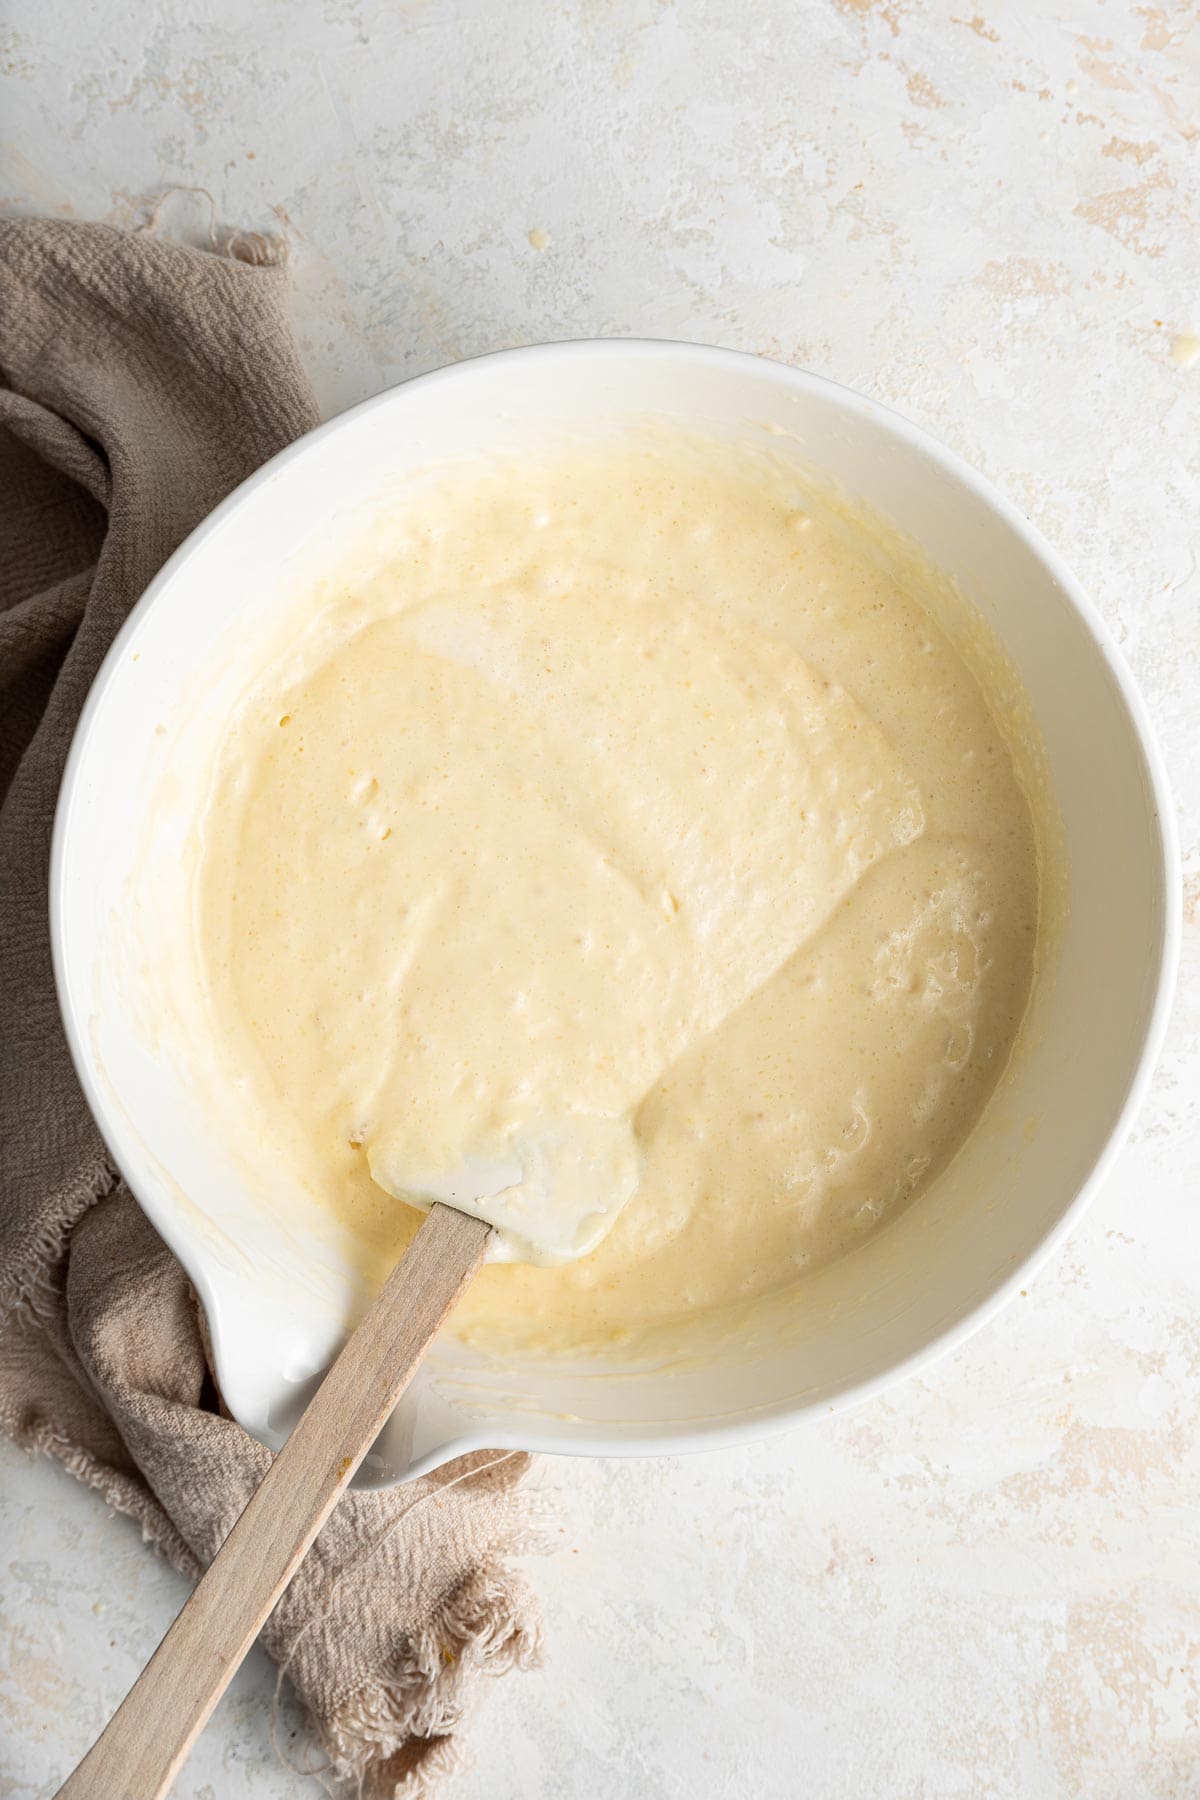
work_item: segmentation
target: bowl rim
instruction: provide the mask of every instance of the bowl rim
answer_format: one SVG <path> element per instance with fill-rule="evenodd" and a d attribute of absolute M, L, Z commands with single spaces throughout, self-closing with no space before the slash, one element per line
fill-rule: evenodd
<path fill-rule="evenodd" d="M 59 1010 L 75 1074 L 106 1146 L 140 1207 L 184 1266 L 210 1322 L 219 1382 L 224 1371 L 219 1326 L 220 1304 L 205 1261 L 171 1207 L 145 1199 L 113 1149 L 116 1106 L 97 1079 L 89 1059 L 85 1023 L 75 1016 L 67 980 L 66 865 L 72 816 L 94 724 L 129 644 L 191 556 L 286 468 L 375 411 L 387 409 L 412 390 L 469 378 L 483 365 L 549 363 L 581 357 L 664 359 L 748 370 L 795 393 L 822 397 L 844 412 L 873 422 L 972 494 L 1040 561 L 1093 640 L 1133 727 L 1146 776 L 1163 904 L 1158 942 L 1150 947 L 1156 963 L 1153 996 L 1120 1105 L 1087 1173 L 1057 1217 L 1008 1275 L 920 1347 L 882 1371 L 813 1400 L 795 1396 L 723 1420 L 674 1426 L 664 1421 L 647 1437 L 584 1436 L 566 1443 L 542 1441 L 537 1430 L 472 1429 L 407 1470 L 406 1478 L 462 1453 L 490 1447 L 572 1455 L 639 1456 L 728 1448 L 782 1434 L 810 1418 L 847 1410 L 899 1384 L 965 1343 L 1036 1277 L 1080 1219 L 1108 1177 L 1149 1089 L 1173 1006 L 1182 928 L 1181 860 L 1176 816 L 1163 756 L 1148 711 L 1113 635 L 1084 589 L 1047 539 L 991 481 L 938 439 L 894 408 L 827 377 L 744 351 L 673 339 L 584 337 L 498 350 L 454 361 L 381 390 L 301 435 L 252 473 L 195 527 L 165 562 L 129 612 L 99 666 L 79 715 L 66 758 L 54 814 L 49 859 L 49 915 L 51 958 Z"/>

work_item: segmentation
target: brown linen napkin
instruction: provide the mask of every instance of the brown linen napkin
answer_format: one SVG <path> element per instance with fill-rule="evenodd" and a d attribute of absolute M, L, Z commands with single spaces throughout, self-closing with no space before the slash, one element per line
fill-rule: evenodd
<path fill-rule="evenodd" d="M 269 1454 L 218 1411 L 196 1299 L 182 1270 L 151 1229 L 112 1166 L 75 1081 L 58 1017 L 47 940 L 47 858 L 53 807 L 75 719 L 104 652 L 133 602 L 184 535 L 256 466 L 315 422 L 315 408 L 285 321 L 285 278 L 271 239 L 232 236 L 218 255 L 98 225 L 0 218 L 0 1423 L 20 1445 L 49 1453 L 141 1523 L 144 1536 L 192 1577 L 210 1560 L 268 1464 Z M 529 1458 L 481 1453 L 390 1495 L 346 1498 L 325 1527 L 263 1635 L 310 1709 L 334 1775 L 369 1797 L 424 1795 L 459 1759 L 454 1735 L 478 1673 L 532 1663 L 539 1649 L 536 1606 L 502 1558 L 518 1545 L 529 1502 L 516 1490 Z"/>

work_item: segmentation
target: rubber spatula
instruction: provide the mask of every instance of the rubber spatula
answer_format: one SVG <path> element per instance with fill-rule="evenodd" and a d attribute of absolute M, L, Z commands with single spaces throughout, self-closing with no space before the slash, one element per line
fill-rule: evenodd
<path fill-rule="evenodd" d="M 546 1263 L 568 1262 L 588 1253 L 611 1226 L 637 1185 L 637 1156 L 629 1121 L 576 1113 L 561 1120 L 534 1120 L 501 1144 L 483 1146 L 453 1170 L 417 1170 L 395 1146 L 369 1151 L 372 1178 L 383 1189 L 429 1215 L 340 1354 L 181 1612 L 100 1738 L 58 1792 L 62 1800 L 155 1800 L 166 1793 L 187 1753 L 335 1504 L 408 1385 L 426 1350 L 484 1258 L 494 1235 L 499 1254 Z"/>

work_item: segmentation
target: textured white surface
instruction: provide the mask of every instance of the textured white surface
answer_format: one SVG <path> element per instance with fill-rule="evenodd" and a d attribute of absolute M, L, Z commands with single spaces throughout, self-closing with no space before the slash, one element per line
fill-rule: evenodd
<path fill-rule="evenodd" d="M 1014 1307 L 930 1375 L 851 1415 L 754 1449 L 684 1461 L 545 1466 L 563 1521 L 560 1553 L 531 1565 L 550 1628 L 547 1667 L 491 1690 L 472 1732 L 477 1762 L 455 1800 L 599 1800 L 678 1795 L 1165 1800 L 1200 1793 L 1200 783 L 1199 370 L 1185 341 L 1200 331 L 1200 33 L 1195 8 L 977 0 L 591 0 L 570 5 L 452 0 L 188 0 L 8 0 L 0 43 L 0 199 L 7 205 L 131 223 L 167 184 L 206 186 L 222 219 L 287 232 L 305 351 L 327 410 L 452 358 L 523 341 L 614 332 L 706 339 L 808 365 L 897 405 L 994 476 L 1071 559 L 1121 641 L 1157 718 L 1177 789 L 1189 878 L 1182 992 L 1154 1095 L 1113 1178 L 1069 1248 Z M 48 1796 L 150 1651 L 183 1589 L 91 1495 L 5 1446 L 0 1453 L 0 1794 Z M 186 1800 L 320 1793 L 278 1767 L 266 1730 L 273 1677 L 253 1659 L 204 1737 L 176 1791 Z M 206 200 L 174 201 L 192 227 L 207 223 Z"/>

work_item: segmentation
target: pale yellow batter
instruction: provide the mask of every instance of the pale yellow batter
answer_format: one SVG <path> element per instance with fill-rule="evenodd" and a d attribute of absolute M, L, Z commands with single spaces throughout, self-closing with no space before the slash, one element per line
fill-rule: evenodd
<path fill-rule="evenodd" d="M 385 559 L 322 597 L 318 628 L 253 686 L 227 738 L 204 823 L 195 914 L 213 1021 L 243 1095 L 261 1111 L 264 1142 L 289 1142 L 303 1182 L 346 1221 L 376 1273 L 392 1260 L 420 1219 L 378 1186 L 420 1186 L 440 1170 L 545 1140 L 557 1181 L 570 1180 L 570 1155 L 554 1161 L 564 1128 L 635 1192 L 599 1249 L 567 1267 L 490 1266 L 461 1307 L 460 1328 L 487 1341 L 567 1348 L 628 1341 L 646 1327 L 777 1289 L 860 1239 L 943 1167 L 976 1120 L 1005 1063 L 1031 988 L 1039 900 L 1031 813 L 984 694 L 944 631 L 843 532 L 814 518 L 785 466 L 662 436 L 449 469 L 405 492 Z"/>

